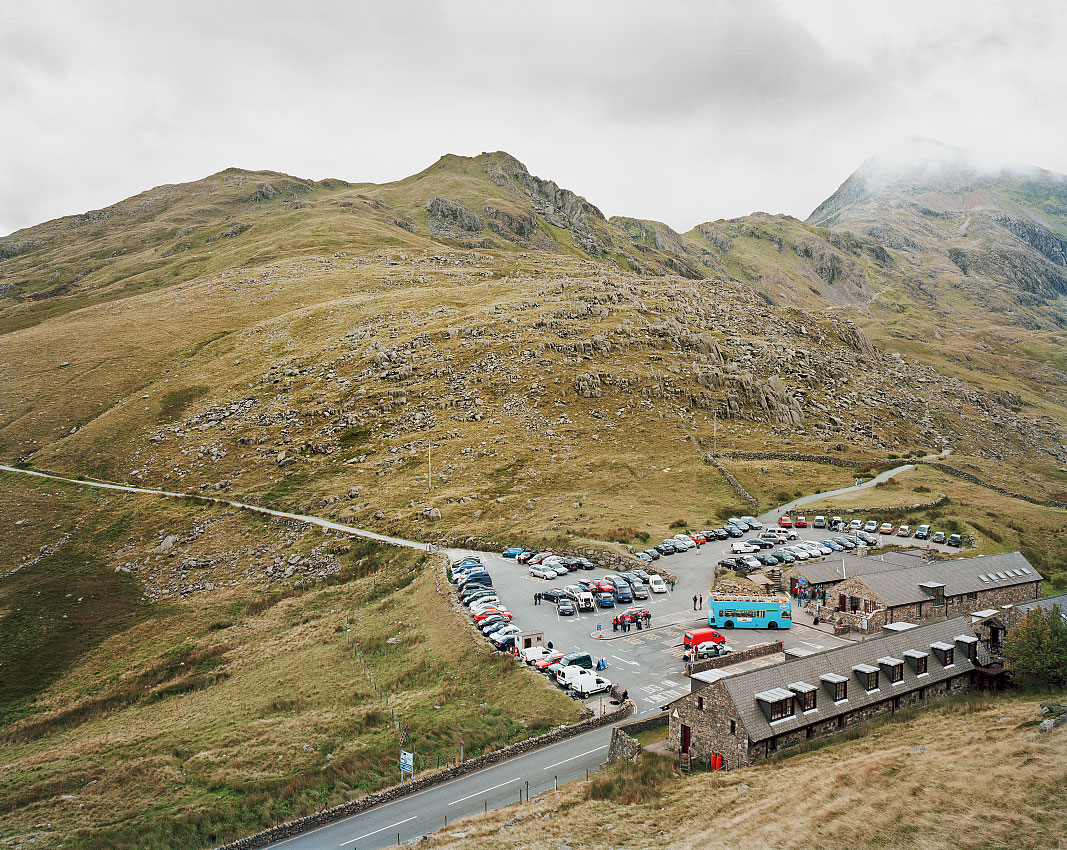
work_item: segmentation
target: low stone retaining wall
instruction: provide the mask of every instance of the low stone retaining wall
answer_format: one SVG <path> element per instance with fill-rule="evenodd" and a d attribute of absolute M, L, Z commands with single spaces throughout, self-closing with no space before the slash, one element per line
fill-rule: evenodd
<path fill-rule="evenodd" d="M 716 468 L 742 501 L 747 504 L 753 506 L 758 506 L 758 500 L 749 493 L 740 483 L 733 474 L 728 471 L 717 459 L 714 455 L 707 453 L 703 456 L 705 461 Z"/>
<path fill-rule="evenodd" d="M 664 712 L 644 719 L 619 725 L 613 728 L 607 761 L 612 762 L 620 760 L 636 761 L 644 749 L 639 741 L 633 736 L 643 731 L 667 726 L 669 722 L 669 712 Z"/>
<path fill-rule="evenodd" d="M 878 466 L 886 466 L 889 462 L 885 460 L 857 460 L 829 455 L 818 455 L 773 451 L 743 452 L 719 452 L 718 457 L 740 460 L 774 460 L 825 464 L 851 468 Z M 901 460 L 900 463 L 910 463 L 915 461 Z"/>
<path fill-rule="evenodd" d="M 864 514 L 903 515 L 916 511 L 931 509 L 943 506 L 950 501 L 947 496 L 942 496 L 933 501 L 920 504 L 877 507 L 865 507 L 835 508 L 833 512 L 845 515 Z"/>
<path fill-rule="evenodd" d="M 784 645 L 782 641 L 776 641 L 768 643 L 761 644 L 724 656 L 710 658 L 687 664 L 687 674 L 691 676 L 696 673 L 712 669 L 717 669 L 772 654 L 784 652 Z"/>
<path fill-rule="evenodd" d="M 1067 502 L 1055 500 L 1043 500 L 1023 494 L 1015 493 L 987 482 L 970 473 L 961 470 L 939 461 L 915 461 L 923 463 L 945 473 L 994 491 L 1012 498 L 1039 505 L 1060 508 L 1067 508 Z"/>
<path fill-rule="evenodd" d="M 215 850 L 252 850 L 305 832 L 360 813 L 465 775 L 517 756 L 611 724 L 628 715 L 633 710 L 633 702 L 627 701 L 612 712 L 552 731 L 543 735 L 513 744 L 496 751 L 471 758 L 459 765 L 416 778 L 405 784 L 393 786 L 321 812 L 270 828 L 259 833 L 220 846 Z M 618 700 L 621 696 L 613 686 L 612 697 Z"/>

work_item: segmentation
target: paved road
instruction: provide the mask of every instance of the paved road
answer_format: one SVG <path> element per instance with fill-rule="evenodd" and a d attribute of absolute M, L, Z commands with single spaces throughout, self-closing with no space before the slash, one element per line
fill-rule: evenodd
<path fill-rule="evenodd" d="M 377 850 L 433 832 L 462 818 L 519 801 L 520 788 L 525 799 L 528 787 L 530 795 L 551 792 L 556 782 L 562 784 L 585 776 L 598 769 L 605 762 L 611 735 L 610 727 L 584 734 L 555 745 L 549 746 L 335 823 L 267 846 L 287 850 L 324 850 L 330 848 L 349 850 Z"/>

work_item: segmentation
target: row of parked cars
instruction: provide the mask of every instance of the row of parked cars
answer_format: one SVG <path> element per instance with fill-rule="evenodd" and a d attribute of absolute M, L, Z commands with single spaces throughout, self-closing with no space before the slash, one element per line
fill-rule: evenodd
<path fill-rule="evenodd" d="M 859 546 L 877 544 L 877 539 L 861 531 L 856 534 L 845 534 L 818 540 L 799 540 L 799 534 L 794 528 L 766 529 L 757 536 L 745 541 L 734 542 L 731 547 L 733 556 L 720 561 L 718 565 L 731 569 L 752 572 L 763 568 L 789 564 L 851 550 Z M 783 543 L 789 545 L 773 548 Z"/>
<path fill-rule="evenodd" d="M 666 593 L 667 587 L 660 575 L 646 573 L 643 569 L 614 574 L 607 574 L 598 579 L 580 580 L 573 584 L 540 592 L 542 600 L 556 604 L 561 615 L 573 614 L 575 605 L 578 610 L 590 610 L 613 608 L 618 604 L 627 604 L 637 600 L 647 600 L 650 593 Z"/>
<path fill-rule="evenodd" d="M 637 557 L 648 562 L 657 560 L 662 556 L 683 552 L 711 541 L 742 537 L 749 532 L 762 529 L 764 525 L 750 515 L 743 517 L 732 517 L 720 528 L 680 533 L 673 537 L 664 539 L 661 543 L 649 549 L 636 553 Z"/>
<path fill-rule="evenodd" d="M 928 524 L 920 524 L 913 530 L 909 524 L 902 524 L 895 528 L 892 522 L 880 522 L 874 519 L 865 521 L 856 518 L 847 522 L 840 517 L 832 517 L 829 521 L 823 516 L 815 516 L 811 523 L 811 527 L 873 535 L 895 536 L 902 538 L 911 538 L 945 544 L 958 547 L 962 545 L 961 535 L 957 534 L 946 535 L 943 531 L 936 531 Z M 808 527 L 808 522 L 805 516 L 782 516 L 779 520 L 779 527 L 787 529 Z M 871 543 L 881 542 L 876 537 Z"/>
<path fill-rule="evenodd" d="M 511 622 L 514 615 L 502 602 L 494 589 L 491 576 L 485 566 L 475 557 L 467 557 L 453 563 L 450 568 L 450 578 L 455 582 L 460 602 L 467 608 L 476 626 L 495 648 L 509 653 L 516 645 L 522 630 Z"/>
<path fill-rule="evenodd" d="M 609 691 L 612 685 L 609 680 L 597 674 L 593 660 L 588 653 L 579 652 L 565 653 L 542 646 L 535 646 L 520 651 L 517 656 L 525 663 L 542 673 L 577 697 L 582 698 Z"/>

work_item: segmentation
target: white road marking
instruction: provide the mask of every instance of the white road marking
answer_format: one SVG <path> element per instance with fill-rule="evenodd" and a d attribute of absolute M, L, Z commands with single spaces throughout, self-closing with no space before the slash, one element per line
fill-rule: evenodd
<path fill-rule="evenodd" d="M 568 762 L 607 748 L 607 744 L 584 753 L 573 756 L 551 765 L 545 767 L 544 771 L 558 766 Z"/>
<path fill-rule="evenodd" d="M 484 793 L 488 793 L 488 792 L 504 786 L 513 782 L 520 781 L 519 777 L 514 779 L 506 781 L 490 788 L 474 793 L 458 800 L 448 803 L 449 806 L 460 803 Z"/>
<path fill-rule="evenodd" d="M 625 663 L 631 664 L 633 666 L 640 666 L 638 662 L 628 660 L 620 657 L 616 655 L 611 656 L 616 659 Z"/>
<path fill-rule="evenodd" d="M 415 819 L 418 816 L 413 816 L 396 823 L 362 835 L 357 838 L 348 840 L 337 846 L 343 847 L 350 844 L 353 844 L 363 839 L 386 830 L 392 829 L 403 824 Z M 305 833 L 302 835 L 306 835 L 309 833 Z"/>

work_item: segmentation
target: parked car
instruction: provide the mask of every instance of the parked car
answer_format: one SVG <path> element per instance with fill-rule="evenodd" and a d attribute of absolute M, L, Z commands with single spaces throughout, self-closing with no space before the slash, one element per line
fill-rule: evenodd
<path fill-rule="evenodd" d="M 593 570 L 597 567 L 593 562 L 583 557 L 579 557 L 577 561 L 579 567 L 584 570 Z"/>
<path fill-rule="evenodd" d="M 728 557 L 722 559 L 718 562 L 718 566 L 731 570 L 737 569 L 740 564 L 740 557 Z"/>
<path fill-rule="evenodd" d="M 872 533 L 876 532 L 878 528 L 878 524 L 877 520 L 868 520 L 863 527 L 863 530 L 867 533 Z"/>
<path fill-rule="evenodd" d="M 543 646 L 531 646 L 520 651 L 519 656 L 520 660 L 529 665 L 550 655 L 552 651 Z"/>
<path fill-rule="evenodd" d="M 528 560 L 528 563 L 533 564 L 540 564 L 547 558 L 553 557 L 553 553 L 549 552 L 542 552 L 534 555 Z"/>
<path fill-rule="evenodd" d="M 794 519 L 793 523 L 794 527 L 799 528 L 806 528 L 808 524 L 805 516 L 799 515 Z"/>
<path fill-rule="evenodd" d="M 844 546 L 831 539 L 825 539 L 818 541 L 822 546 L 826 547 L 835 552 L 844 551 Z"/>
<path fill-rule="evenodd" d="M 792 546 L 779 550 L 792 555 L 799 560 L 807 560 L 812 557 L 811 553 L 797 546 Z"/>
<path fill-rule="evenodd" d="M 612 593 L 604 591 L 598 591 L 595 595 L 596 601 L 600 608 L 610 608 L 614 607 L 615 603 L 614 597 Z"/>
<path fill-rule="evenodd" d="M 758 547 L 760 550 L 765 549 L 771 549 L 775 545 L 774 542 L 757 537 L 745 541 L 747 544 Z"/>
<path fill-rule="evenodd" d="M 588 611 L 595 611 L 595 599 L 592 593 L 588 591 L 583 591 L 578 596 L 577 602 L 579 610 Z"/>
<path fill-rule="evenodd" d="M 557 613 L 562 616 L 573 616 L 576 612 L 576 608 L 574 602 L 569 599 L 565 598 L 559 601 L 557 605 Z"/>
<path fill-rule="evenodd" d="M 510 624 L 510 621 L 500 616 L 491 616 L 478 624 L 478 628 L 483 634 L 487 636 L 499 629 Z"/>
<path fill-rule="evenodd" d="M 788 516 L 782 516 L 779 520 L 779 526 L 783 528 L 793 528 L 793 523 L 792 519 Z"/>
<path fill-rule="evenodd" d="M 849 529 L 853 531 L 857 531 L 863 529 L 863 522 L 858 519 L 852 519 L 849 524 Z"/>
<path fill-rule="evenodd" d="M 533 577 L 547 580 L 556 578 L 557 576 L 555 570 L 538 565 L 530 567 L 529 574 Z"/>
<path fill-rule="evenodd" d="M 645 584 L 642 582 L 631 587 L 631 590 L 634 600 L 645 600 L 649 599 L 649 591 Z"/>
<path fill-rule="evenodd" d="M 670 555 L 674 554 L 676 550 L 673 545 L 670 545 L 663 543 L 657 544 L 654 548 L 662 555 Z"/>
<path fill-rule="evenodd" d="M 850 550 L 856 548 L 858 544 L 857 542 L 852 540 L 849 536 L 845 535 L 833 538 L 832 538 L 836 543 L 844 547 L 845 549 Z"/>
<path fill-rule="evenodd" d="M 815 516 L 812 524 L 813 528 L 826 528 L 826 520 L 824 516 L 818 515 Z"/>
<path fill-rule="evenodd" d="M 892 534 L 893 528 L 893 524 L 889 522 L 885 522 L 880 525 L 877 532 L 880 534 L 886 534 L 884 535 Z"/>
<path fill-rule="evenodd" d="M 584 668 L 571 665 L 564 665 L 562 659 L 560 663 L 561 669 L 555 673 L 555 679 L 558 685 L 567 689 L 571 687 L 574 681 L 582 674 L 587 672 Z"/>
<path fill-rule="evenodd" d="M 565 592 L 559 588 L 549 588 L 549 589 L 541 592 L 542 600 L 556 605 L 562 598 L 565 598 Z"/>
<path fill-rule="evenodd" d="M 962 547 L 962 540 L 961 535 L 957 533 L 952 533 L 949 537 L 947 541 L 947 546 L 958 547 Z"/>
<path fill-rule="evenodd" d="M 688 535 L 693 541 L 699 545 L 703 544 L 707 542 L 707 538 L 700 532 L 695 531 L 693 532 L 687 532 Z"/>
<path fill-rule="evenodd" d="M 911 531 L 910 526 L 906 524 L 903 524 L 898 528 L 896 533 L 898 537 L 911 537 Z"/>
<path fill-rule="evenodd" d="M 673 545 L 681 548 L 685 551 L 696 547 L 696 543 L 686 535 L 678 534 L 672 540 Z"/>
<path fill-rule="evenodd" d="M 724 528 L 720 527 L 712 530 L 712 534 L 716 540 L 724 540 L 730 538 L 729 532 Z M 704 534 L 707 536 L 707 533 Z"/>
<path fill-rule="evenodd" d="M 647 563 L 651 563 L 653 559 L 647 552 L 643 551 L 636 553 L 636 557 L 641 560 Z"/>
<path fill-rule="evenodd" d="M 747 523 L 750 529 L 759 530 L 763 528 L 763 524 L 755 518 L 751 516 L 744 516 L 740 518 Z"/>
<path fill-rule="evenodd" d="M 505 608 L 493 608 L 474 615 L 474 620 L 479 623 L 488 617 L 495 615 L 503 617 L 509 620 L 513 619 L 513 614 Z"/>
<path fill-rule="evenodd" d="M 652 561 L 659 560 L 661 556 L 659 552 L 653 548 L 653 549 L 644 550 L 645 554 L 649 555 Z"/>
<path fill-rule="evenodd" d="M 933 543 L 937 543 L 944 544 L 946 541 L 946 536 L 944 532 L 940 531 L 933 532 L 933 534 L 931 539 Z"/>
<path fill-rule="evenodd" d="M 565 654 L 561 651 L 555 650 L 557 651 L 551 651 L 546 655 L 538 660 L 532 662 L 532 666 L 543 672 L 551 665 L 558 662 Z"/>
<path fill-rule="evenodd" d="M 649 585 L 650 589 L 653 594 L 667 593 L 667 587 L 661 576 L 657 575 L 652 575 L 649 579 Z"/>
<path fill-rule="evenodd" d="M 490 643 L 496 650 L 504 652 L 510 652 L 513 646 L 517 645 L 518 635 L 511 634 L 501 637 L 497 635 L 491 636 Z"/>
<path fill-rule="evenodd" d="M 734 648 L 724 643 L 706 642 L 697 646 L 696 651 L 696 659 L 700 659 L 723 656 L 734 652 Z"/>
<path fill-rule="evenodd" d="M 757 545 L 753 545 L 748 542 L 736 542 L 731 544 L 731 551 L 735 554 L 749 554 L 760 551 L 761 547 Z"/>
<path fill-rule="evenodd" d="M 503 550 L 502 556 L 508 558 L 515 558 L 522 553 L 523 549 L 524 548 L 515 546 L 513 547 L 509 547 Z"/>
<path fill-rule="evenodd" d="M 775 555 L 761 552 L 752 556 L 762 565 L 771 567 L 776 566 L 780 563 L 778 558 Z"/>
<path fill-rule="evenodd" d="M 750 572 L 758 570 L 761 568 L 761 564 L 754 555 L 744 555 L 739 560 L 738 569 L 744 569 Z"/>
<path fill-rule="evenodd" d="M 864 530 L 857 533 L 857 535 L 866 545 L 877 545 L 879 542 L 878 538 L 873 534 Z"/>
<path fill-rule="evenodd" d="M 516 561 L 521 564 L 525 564 L 529 563 L 530 559 L 534 557 L 536 553 L 530 550 L 525 550 L 516 557 Z"/>
<path fill-rule="evenodd" d="M 923 524 L 918 526 L 914 535 L 915 539 L 929 539 L 931 532 L 931 526 L 928 524 Z"/>
<path fill-rule="evenodd" d="M 779 559 L 779 561 L 789 564 L 793 563 L 797 560 L 796 556 L 787 549 L 774 551 L 774 556 Z"/>
<path fill-rule="evenodd" d="M 492 632 L 482 632 L 493 641 L 502 640 L 507 637 L 521 634 L 522 630 L 517 626 L 510 624 L 498 625 L 494 627 Z"/>

